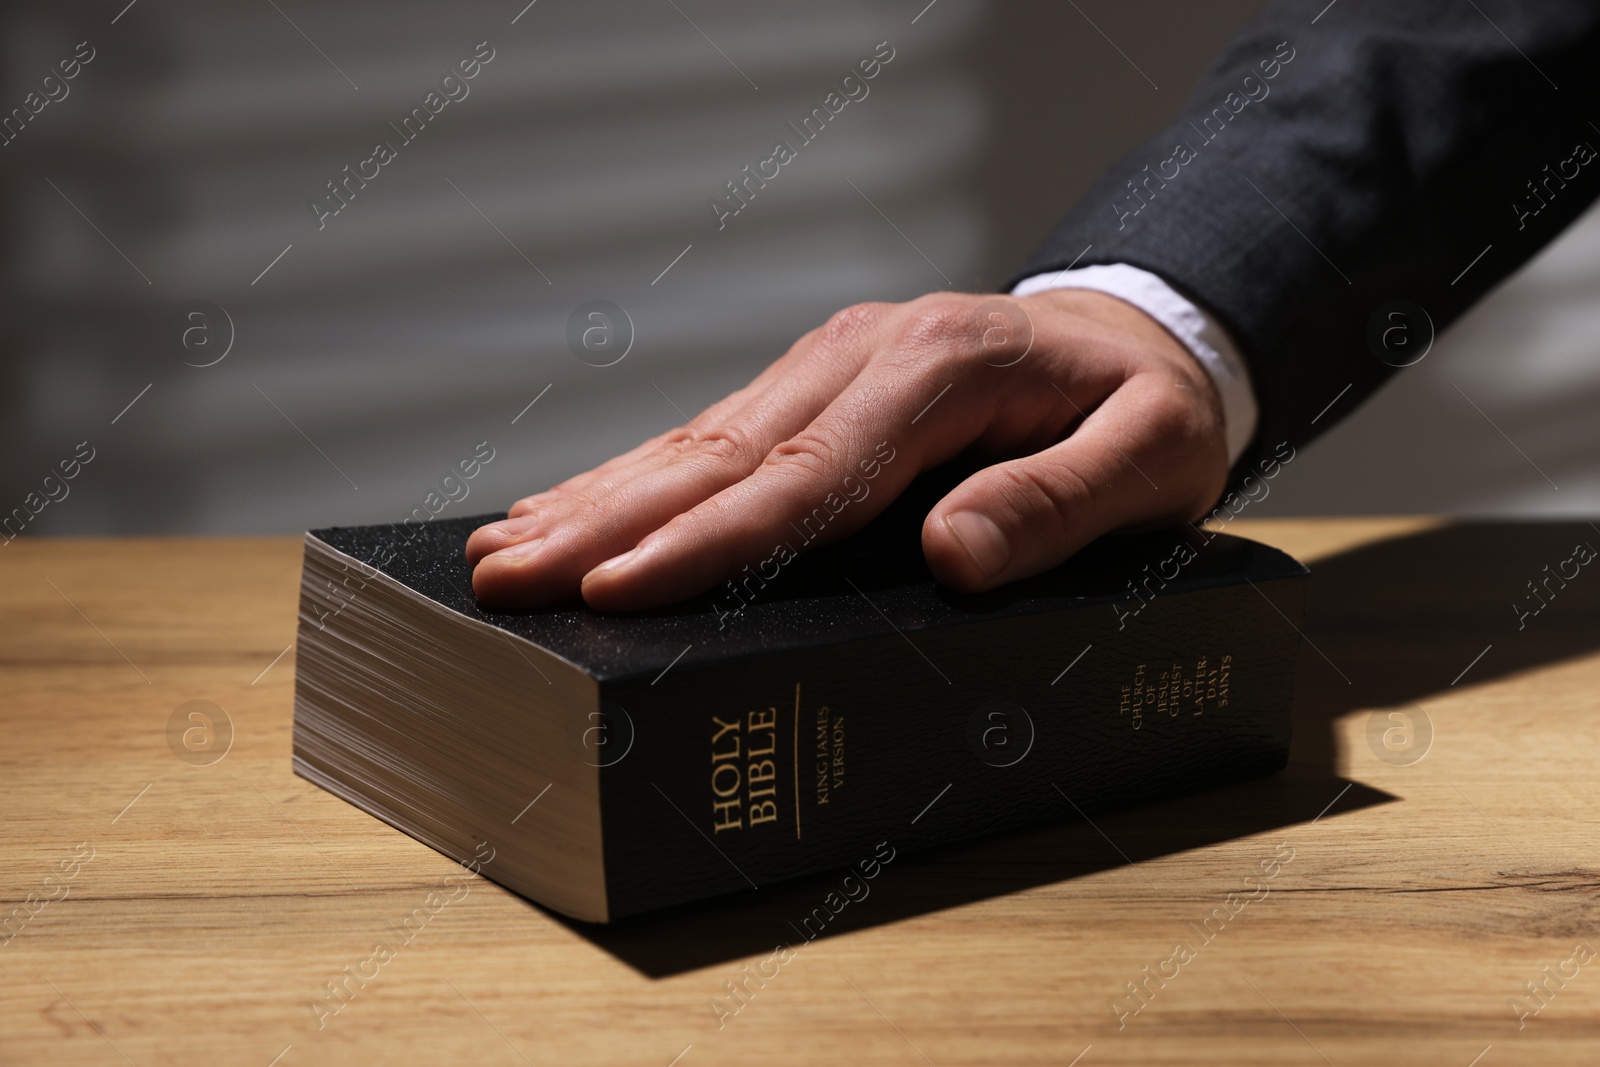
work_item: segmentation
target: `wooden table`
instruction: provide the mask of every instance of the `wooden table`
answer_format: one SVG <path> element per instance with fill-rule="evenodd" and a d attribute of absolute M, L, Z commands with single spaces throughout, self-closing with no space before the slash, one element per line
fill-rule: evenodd
<path fill-rule="evenodd" d="M 1600 938 L 1595 919 L 1600 667 L 1600 568 L 1586 567 L 1520 628 L 1512 603 L 1598 532 L 1587 524 L 1442 527 L 1424 520 L 1238 521 L 1233 528 L 1319 563 L 1299 673 L 1293 766 L 1270 780 L 894 862 L 873 889 L 719 1024 L 710 1004 L 830 889 L 831 875 L 600 931 L 561 921 L 483 880 L 440 913 L 320 1029 L 310 1003 L 459 867 L 289 772 L 298 540 L 16 541 L 0 551 L 4 748 L 0 752 L 0 1063 L 284 1065 L 388 1062 L 514 1064 L 1082 1064 L 1594 1064 L 1600 1048 Z M 167 738 L 175 709 L 197 699 L 222 707 L 235 732 L 226 756 L 207 766 L 179 759 Z M 1204 942 L 1195 930 L 1232 892 L 1249 902 Z M 1144 967 L 1171 975 L 1178 941 L 1194 952 L 1170 979 L 1146 981 Z M 1136 1015 L 1125 981 L 1152 991 Z M 1265 881 L 1260 862 L 1293 854 Z"/>

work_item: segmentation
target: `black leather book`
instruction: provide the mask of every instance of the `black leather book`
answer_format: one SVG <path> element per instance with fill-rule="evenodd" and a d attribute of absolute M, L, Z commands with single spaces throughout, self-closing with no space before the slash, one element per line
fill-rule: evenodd
<path fill-rule="evenodd" d="M 575 604 L 525 612 L 488 611 L 473 598 L 463 545 L 472 530 L 495 515 L 308 532 L 298 635 L 293 765 L 299 774 L 528 898 L 578 919 L 603 922 L 862 860 L 886 840 L 899 852 L 1275 772 L 1287 762 L 1292 678 L 1309 571 L 1286 554 L 1254 542 L 1192 528 L 1103 539 L 1052 572 L 981 595 L 958 595 L 936 584 L 924 566 L 915 531 L 927 504 L 912 494 L 862 533 L 668 610 L 608 617 Z"/>

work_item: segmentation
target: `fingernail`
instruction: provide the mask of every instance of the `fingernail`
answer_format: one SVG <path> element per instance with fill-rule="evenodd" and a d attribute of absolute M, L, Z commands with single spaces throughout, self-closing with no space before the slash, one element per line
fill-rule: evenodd
<path fill-rule="evenodd" d="M 945 518 L 946 526 L 966 551 L 986 579 L 1001 572 L 1010 560 L 1011 552 L 1008 542 L 999 527 L 984 513 L 969 510 L 952 513 Z"/>
<path fill-rule="evenodd" d="M 527 558 L 535 554 L 541 549 L 544 538 L 538 537 L 525 541 L 519 542 L 497 551 L 495 555 L 518 560 Z"/>
<path fill-rule="evenodd" d="M 611 558 L 591 570 L 590 574 L 608 574 L 622 569 L 629 565 L 640 552 L 639 547 Z"/>

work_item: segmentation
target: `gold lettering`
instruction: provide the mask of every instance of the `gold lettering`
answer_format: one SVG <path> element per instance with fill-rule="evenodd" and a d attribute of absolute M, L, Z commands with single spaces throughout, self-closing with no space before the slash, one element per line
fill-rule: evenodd
<path fill-rule="evenodd" d="M 713 802 L 714 822 L 714 832 L 720 832 L 727 829 L 737 829 L 742 828 L 741 802 L 737 797 L 729 801 Z"/>
<path fill-rule="evenodd" d="M 713 715 L 713 722 L 720 727 L 712 737 L 712 762 L 716 763 L 735 758 L 740 754 L 741 749 L 738 731 L 740 727 L 740 722 L 736 719 L 731 723 L 726 723 Z M 732 730 L 734 735 L 727 740 L 731 746 L 720 752 L 717 749 L 718 742 Z"/>
<path fill-rule="evenodd" d="M 749 784 L 749 798 L 775 795 L 777 770 L 775 761 L 771 759 L 753 760 L 748 764 L 746 777 Z"/>
<path fill-rule="evenodd" d="M 747 755 L 753 761 L 755 757 L 772 755 L 776 750 L 776 708 L 772 707 L 763 711 L 750 711 L 747 716 L 747 725 L 752 735 L 759 729 L 768 730 L 767 746 L 763 749 L 749 748 Z"/>
<path fill-rule="evenodd" d="M 716 766 L 712 773 L 712 787 L 714 792 L 718 797 L 727 798 L 735 795 L 738 791 L 741 780 L 739 768 L 735 764 L 723 763 Z M 722 783 L 727 780 L 724 776 L 724 772 L 731 776 L 731 783 L 724 788 Z"/>

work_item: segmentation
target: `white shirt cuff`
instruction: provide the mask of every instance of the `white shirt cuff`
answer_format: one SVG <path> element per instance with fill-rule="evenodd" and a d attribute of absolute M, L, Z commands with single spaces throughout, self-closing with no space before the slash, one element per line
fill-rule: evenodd
<path fill-rule="evenodd" d="M 1099 265 L 1035 275 L 1022 281 L 1012 289 L 1012 295 L 1020 297 L 1054 289 L 1073 288 L 1099 291 L 1137 307 L 1162 325 L 1184 345 L 1210 376 L 1221 397 L 1230 467 L 1241 456 L 1255 432 L 1259 411 L 1246 366 L 1230 336 L 1212 316 L 1179 294 L 1157 275 L 1126 264 Z"/>

